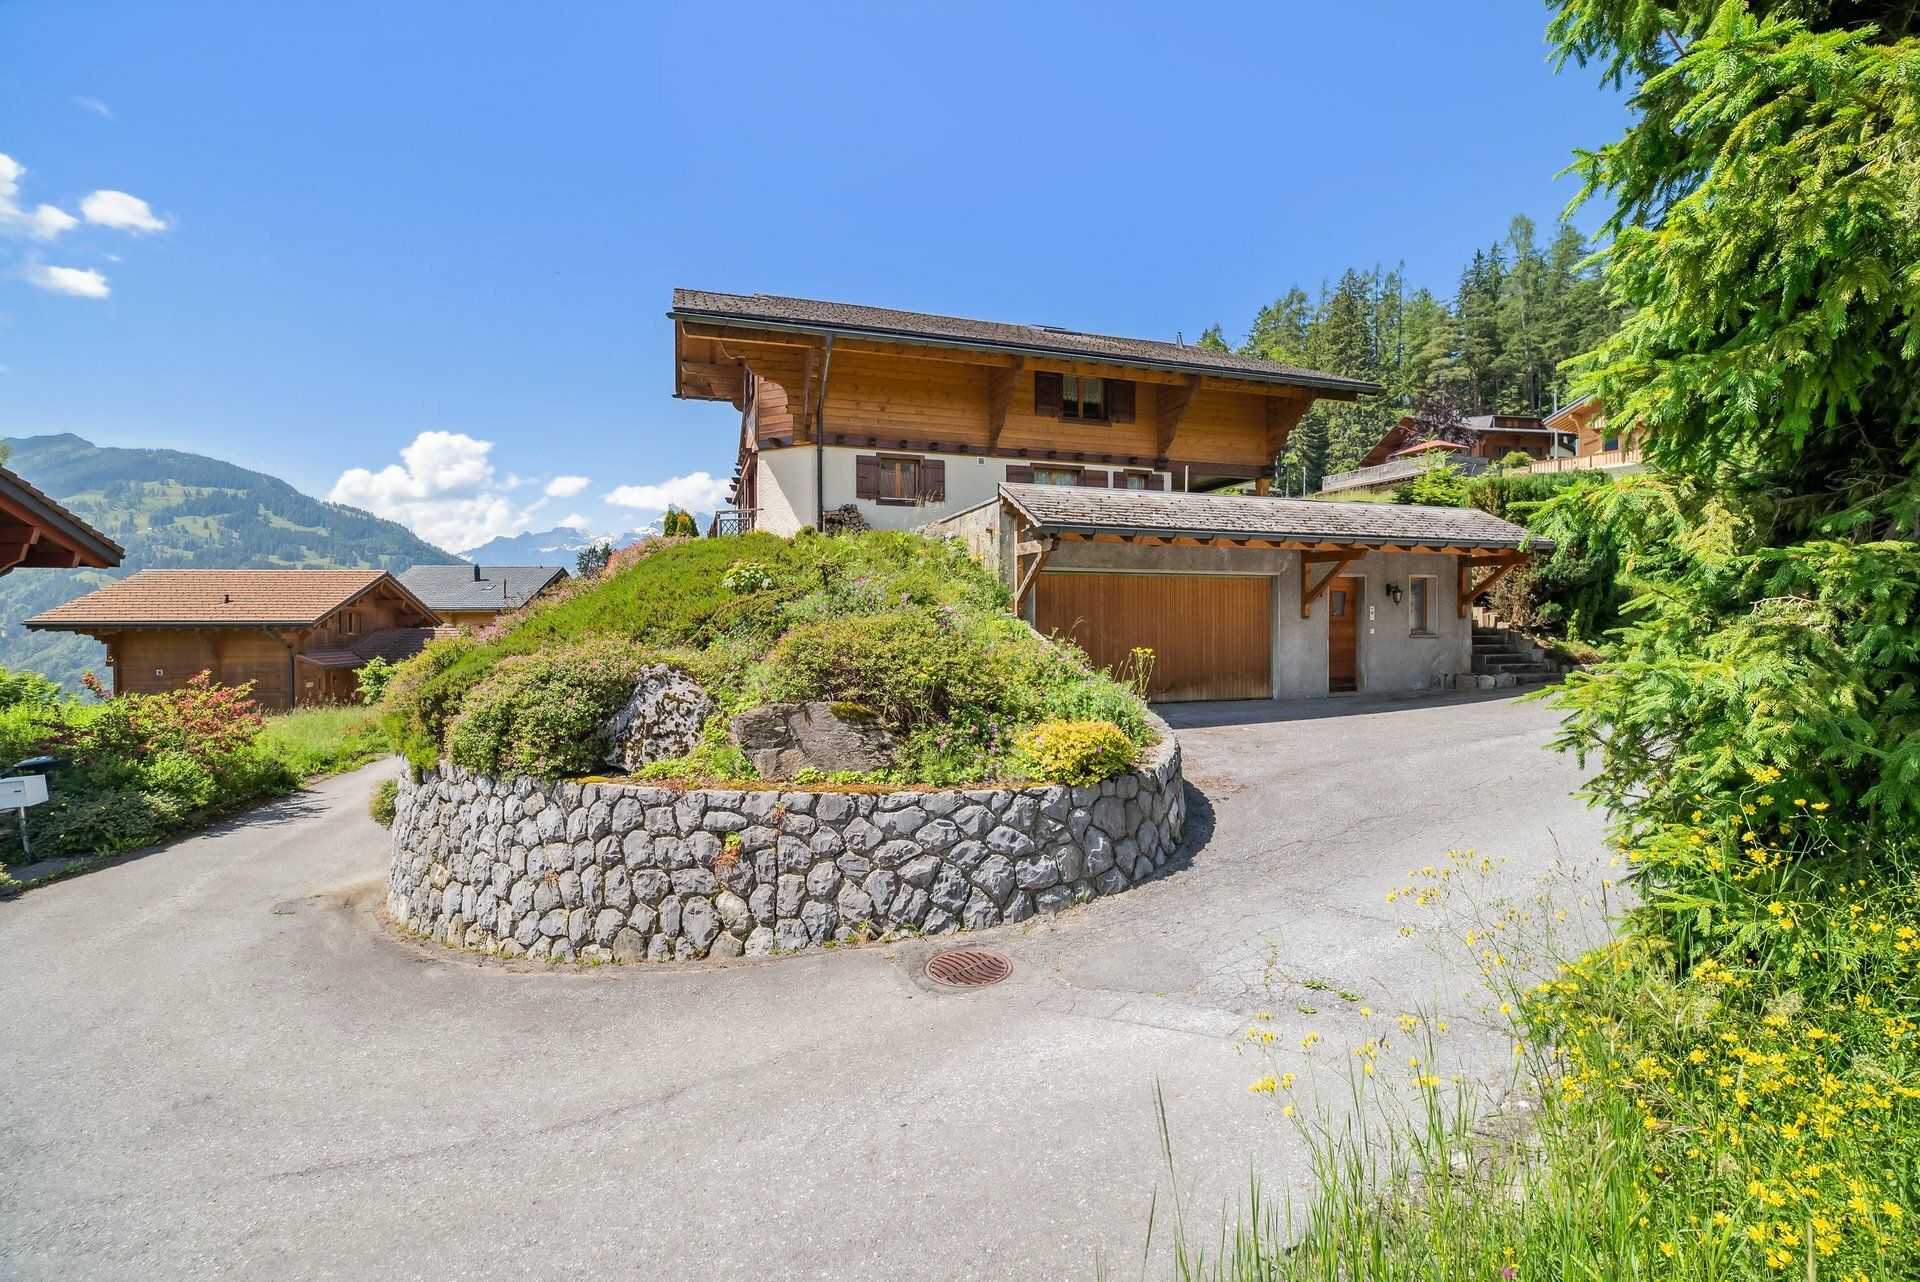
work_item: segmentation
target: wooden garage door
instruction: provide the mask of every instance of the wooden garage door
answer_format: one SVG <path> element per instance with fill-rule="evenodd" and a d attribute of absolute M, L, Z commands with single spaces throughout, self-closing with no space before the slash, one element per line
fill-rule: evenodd
<path fill-rule="evenodd" d="M 1135 647 L 1149 647 L 1155 654 L 1149 697 L 1157 701 L 1269 698 L 1271 693 L 1271 580 L 1263 577 L 1177 576 L 1050 572 L 1039 575 L 1036 603 L 1037 628 L 1044 634 L 1068 635 L 1088 653 L 1095 666 L 1112 669 L 1121 666 Z"/>

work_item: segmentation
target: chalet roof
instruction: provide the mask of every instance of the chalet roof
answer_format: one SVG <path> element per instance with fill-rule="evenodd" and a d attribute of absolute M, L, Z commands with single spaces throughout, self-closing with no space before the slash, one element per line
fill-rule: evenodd
<path fill-rule="evenodd" d="M 430 641 L 442 634 L 456 634 L 458 629 L 441 629 L 429 627 L 377 629 L 363 637 L 350 648 L 301 652 L 295 658 L 324 669 L 356 669 L 375 658 L 397 662 L 414 656 Z"/>
<path fill-rule="evenodd" d="M 81 631 L 99 627 L 240 626 L 304 627 L 317 625 L 331 613 L 384 584 L 414 603 L 425 617 L 432 612 L 386 571 L 333 569 L 243 570 L 146 569 L 27 620 L 30 629 Z"/>
<path fill-rule="evenodd" d="M 476 610 L 508 611 L 517 608 L 569 574 L 566 568 L 555 566 L 482 566 L 463 564 L 415 565 L 399 573 L 399 581 L 435 611 Z"/>
<path fill-rule="evenodd" d="M 1003 484 L 1000 493 L 1041 533 L 1120 533 L 1208 539 L 1253 539 L 1335 545 L 1549 550 L 1551 542 L 1531 537 L 1525 529 L 1476 509 L 1073 487 Z"/>
<path fill-rule="evenodd" d="M 1370 382 L 1199 346 L 1086 333 L 1050 326 L 986 321 L 849 304 L 761 294 L 741 295 L 676 288 L 670 315 L 676 319 L 745 323 L 810 332 L 831 332 L 883 340 L 930 342 L 953 347 L 1017 352 L 1068 359 L 1092 360 L 1320 388 L 1350 394 L 1376 394 L 1382 387 Z"/>
<path fill-rule="evenodd" d="M 52 498 L 10 470 L 0 466 L 0 512 L 34 532 L 20 559 L 0 566 L 0 573 L 13 564 L 103 568 L 118 567 L 125 553 L 123 548 Z"/>

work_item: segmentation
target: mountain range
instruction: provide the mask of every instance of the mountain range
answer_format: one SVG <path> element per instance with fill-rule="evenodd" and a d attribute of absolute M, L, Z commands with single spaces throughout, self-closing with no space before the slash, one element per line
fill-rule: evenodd
<path fill-rule="evenodd" d="M 462 559 L 423 540 L 402 525 L 354 508 L 315 499 L 277 478 L 210 457 L 176 450 L 100 447 L 74 434 L 6 438 L 7 466 L 126 548 L 123 566 L 113 570 L 19 570 L 0 578 L 0 669 L 32 669 L 71 686 L 89 669 L 103 672 L 104 648 L 87 637 L 26 631 L 23 620 L 137 570 L 149 568 L 381 568 L 398 571 L 416 563 L 457 563 Z"/>
<path fill-rule="evenodd" d="M 499 536 L 461 554 L 464 559 L 481 565 L 554 565 L 573 570 L 579 553 L 590 546 L 605 542 L 617 549 L 659 534 L 661 526 L 657 522 L 620 534 L 595 535 L 579 529 L 564 526 L 540 532 L 526 532 L 512 536 Z"/>

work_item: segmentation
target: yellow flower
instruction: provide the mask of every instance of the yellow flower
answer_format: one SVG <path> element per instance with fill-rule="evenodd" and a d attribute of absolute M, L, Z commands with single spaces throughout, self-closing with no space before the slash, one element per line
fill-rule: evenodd
<path fill-rule="evenodd" d="M 1291 1103 L 1283 1107 L 1283 1115 L 1289 1117 L 1295 1116 L 1295 1108 Z"/>

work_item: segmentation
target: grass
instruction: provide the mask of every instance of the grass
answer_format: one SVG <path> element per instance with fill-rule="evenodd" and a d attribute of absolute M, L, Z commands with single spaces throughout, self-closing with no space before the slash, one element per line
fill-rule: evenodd
<path fill-rule="evenodd" d="M 374 710 L 365 706 L 343 705 L 297 709 L 268 716 L 257 742 L 266 752 L 278 759 L 303 781 L 351 770 L 383 756 L 390 751 Z"/>
<path fill-rule="evenodd" d="M 1293 1087 L 1322 1047 L 1282 1048 L 1258 1020 L 1248 1036 L 1274 1069 L 1252 1088 L 1271 1097 L 1312 1149 L 1314 1190 L 1298 1210 L 1253 1188 L 1241 1213 L 1204 1247 L 1179 1225 L 1172 1272 L 1181 1279 L 1739 1279 L 1920 1277 L 1920 1009 L 1920 878 L 1911 873 L 1827 885 L 1819 895 L 1788 900 L 1767 892 L 1755 905 L 1778 940 L 1737 957 L 1681 963 L 1670 944 L 1629 917 L 1619 940 L 1559 961 L 1557 931 L 1566 911 L 1549 902 L 1480 908 L 1461 884 L 1475 860 L 1457 855 L 1395 895 L 1429 909 L 1442 904 L 1488 982 L 1489 1017 L 1509 1030 L 1516 1050 L 1510 1095 L 1526 1107 L 1495 1110 L 1481 1087 L 1450 1068 L 1448 1022 L 1421 1012 L 1385 1018 L 1352 1060 L 1347 1099 L 1323 1102 Z"/>

